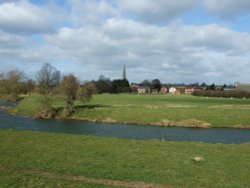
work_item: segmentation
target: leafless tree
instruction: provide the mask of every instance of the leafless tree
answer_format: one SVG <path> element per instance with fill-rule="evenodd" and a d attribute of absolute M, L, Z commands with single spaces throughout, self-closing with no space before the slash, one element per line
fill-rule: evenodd
<path fill-rule="evenodd" d="M 40 71 L 38 72 L 37 79 L 39 90 L 41 94 L 48 94 L 51 88 L 52 88 L 58 85 L 60 81 L 60 71 L 59 71 L 54 67 L 49 64 L 50 63 L 45 63 L 42 67 Z"/>

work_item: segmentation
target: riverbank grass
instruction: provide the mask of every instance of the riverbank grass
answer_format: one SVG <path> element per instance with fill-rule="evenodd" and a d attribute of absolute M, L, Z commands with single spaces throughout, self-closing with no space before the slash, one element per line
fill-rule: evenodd
<path fill-rule="evenodd" d="M 31 185 L 50 185 L 54 187 L 93 187 L 97 186 L 76 179 L 72 180 L 65 180 L 65 177 L 74 177 L 82 176 L 98 180 L 103 179 L 112 181 L 133 182 L 145 182 L 146 184 L 161 185 L 167 185 L 171 187 L 248 187 L 250 184 L 249 174 L 250 168 L 250 143 L 234 145 L 212 144 L 185 142 L 142 141 L 84 136 L 77 135 L 56 134 L 22 131 L 6 130 L 0 129 L 0 167 L 1 181 L 0 186 L 16 187 L 25 186 L 31 181 Z M 62 179 L 44 177 L 49 174 L 54 174 L 61 175 Z M 32 174 L 27 174 L 27 172 L 35 172 Z"/>
<path fill-rule="evenodd" d="M 72 118 L 98 122 L 129 124 L 143 124 L 163 126 L 202 127 L 206 128 L 211 127 L 227 127 L 250 128 L 250 100 L 246 99 L 235 99 L 213 98 L 197 97 L 186 95 L 136 95 L 122 94 L 118 95 L 105 94 L 101 95 L 94 95 L 90 103 L 86 103 L 84 104 L 77 100 L 75 104 L 77 111 Z M 25 115 L 33 116 L 41 110 L 40 99 L 41 97 L 37 94 L 33 94 L 22 101 L 20 105 L 15 108 L 12 112 Z M 59 109 L 59 115 L 64 106 L 64 100 L 62 96 L 52 97 L 54 107 Z"/>

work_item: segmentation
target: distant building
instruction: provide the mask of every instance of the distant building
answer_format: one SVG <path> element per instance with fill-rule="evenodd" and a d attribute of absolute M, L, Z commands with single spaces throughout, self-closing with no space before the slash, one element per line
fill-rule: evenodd
<path fill-rule="evenodd" d="M 228 87 L 224 88 L 223 87 L 223 91 L 235 91 L 237 89 L 232 87 L 227 88 Z"/>
<path fill-rule="evenodd" d="M 138 92 L 138 88 L 140 88 L 140 85 L 138 84 L 134 84 L 132 83 L 130 87 L 131 87 L 132 92 Z"/>
<path fill-rule="evenodd" d="M 198 92 L 203 91 L 207 88 L 201 87 L 195 87 L 194 90 L 194 92 Z"/>
<path fill-rule="evenodd" d="M 185 91 L 185 87 L 178 86 L 176 87 L 172 87 L 169 89 L 169 93 L 172 94 L 183 94 Z"/>
<path fill-rule="evenodd" d="M 126 68 L 124 64 L 123 66 L 122 79 L 125 80 L 126 78 Z"/>
<path fill-rule="evenodd" d="M 236 83 L 236 90 L 239 91 L 243 91 L 250 92 L 250 84 L 246 84 Z"/>
<path fill-rule="evenodd" d="M 192 86 L 186 86 L 184 93 L 187 94 L 192 94 L 192 93 L 201 91 L 206 90 L 202 87 Z"/>
<path fill-rule="evenodd" d="M 176 92 L 176 88 L 175 87 L 171 87 L 169 90 L 170 95 L 171 94 L 175 94 Z"/>
<path fill-rule="evenodd" d="M 165 94 L 169 93 L 168 92 L 168 88 L 166 86 L 162 86 L 160 90 L 160 93 Z"/>
<path fill-rule="evenodd" d="M 137 90 L 138 94 L 143 94 L 150 93 L 151 92 L 150 87 L 144 86 L 140 86 L 140 88 L 139 86 Z"/>
<path fill-rule="evenodd" d="M 191 94 L 195 91 L 195 87 L 191 86 L 186 86 L 184 93 L 187 94 Z"/>
<path fill-rule="evenodd" d="M 185 87 L 177 87 L 176 90 L 175 94 L 183 94 L 185 91 Z"/>
<path fill-rule="evenodd" d="M 158 94 L 159 92 L 159 90 L 157 89 L 152 89 L 151 92 L 153 94 Z"/>

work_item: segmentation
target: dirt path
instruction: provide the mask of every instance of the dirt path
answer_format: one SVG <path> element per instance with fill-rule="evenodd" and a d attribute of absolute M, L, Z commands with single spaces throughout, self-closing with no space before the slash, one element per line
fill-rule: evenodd
<path fill-rule="evenodd" d="M 172 186 L 165 185 L 153 184 L 141 182 L 130 182 L 120 181 L 105 179 L 100 179 L 90 178 L 83 176 L 78 176 L 66 174 L 62 174 L 47 172 L 40 171 L 36 170 L 22 169 L 15 169 L 1 168 L 0 166 L 0 172 L 14 173 L 18 173 L 30 175 L 34 175 L 44 177 L 55 179 L 57 179 L 79 181 L 87 183 L 100 184 L 104 185 L 117 186 L 133 188 L 172 188 Z"/>

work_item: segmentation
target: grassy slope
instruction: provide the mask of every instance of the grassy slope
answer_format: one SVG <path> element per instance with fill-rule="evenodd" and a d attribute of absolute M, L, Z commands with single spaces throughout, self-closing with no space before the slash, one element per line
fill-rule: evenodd
<path fill-rule="evenodd" d="M 95 95 L 90 103 L 82 106 L 80 102 L 76 102 L 77 108 L 77 113 L 75 114 L 75 118 L 79 118 L 91 120 L 124 123 L 151 124 L 157 124 L 163 121 L 178 122 L 194 119 L 207 122 L 214 127 L 227 127 L 242 126 L 250 128 L 250 100 L 242 99 L 233 99 L 211 98 L 197 97 L 182 95 L 177 96 L 151 95 Z M 21 113 L 25 115 L 34 115 L 39 109 L 39 95 L 34 95 L 25 99 L 22 103 L 16 110 L 17 113 Z M 62 97 L 56 97 L 54 100 L 54 106 L 59 107 L 63 107 L 64 103 Z"/>
<path fill-rule="evenodd" d="M 175 186 L 196 187 L 246 187 L 250 185 L 249 173 L 250 169 L 250 143 L 237 145 L 210 144 L 198 143 L 171 142 L 151 141 L 140 141 L 106 138 L 91 137 L 75 135 L 55 134 L 28 132 L 29 131 L 0 130 L 0 165 L 2 168 L 19 169 L 33 169 L 50 172 L 66 174 L 79 175 L 95 178 L 101 178 L 128 181 L 141 181 L 151 183 L 167 184 Z M 21 174 L 13 175 L 1 173 L 1 181 L 0 185 L 10 185 L 18 187 L 21 185 L 25 186 L 28 181 L 32 181 L 31 185 L 37 184 L 42 186 L 47 184 L 54 188 L 58 183 L 65 187 L 69 185 L 91 187 L 91 185 L 85 185 L 81 183 L 58 180 L 54 180 L 33 176 L 29 176 Z M 197 162 L 192 159 L 196 156 L 203 156 L 205 161 Z"/>

